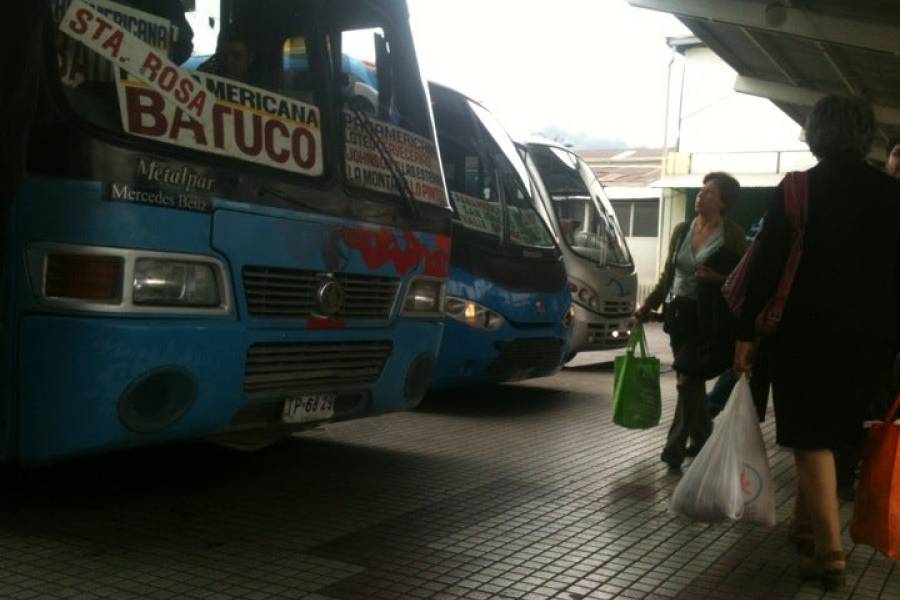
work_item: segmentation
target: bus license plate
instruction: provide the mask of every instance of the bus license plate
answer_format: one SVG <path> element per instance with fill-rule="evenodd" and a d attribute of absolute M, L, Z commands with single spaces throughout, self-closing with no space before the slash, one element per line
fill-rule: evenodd
<path fill-rule="evenodd" d="M 284 401 L 282 420 L 286 423 L 302 423 L 321 420 L 328 419 L 334 416 L 334 406 L 337 395 L 331 394 L 318 394 L 316 395 L 307 395 L 289 398 Z"/>

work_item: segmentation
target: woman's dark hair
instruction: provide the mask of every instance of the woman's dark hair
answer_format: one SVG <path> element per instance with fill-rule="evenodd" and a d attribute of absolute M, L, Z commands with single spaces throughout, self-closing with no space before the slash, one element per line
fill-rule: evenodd
<path fill-rule="evenodd" d="M 710 181 L 715 181 L 718 187 L 723 205 L 723 211 L 728 209 L 738 202 L 741 187 L 737 179 L 725 172 L 710 172 L 702 178 L 704 184 Z"/>
<path fill-rule="evenodd" d="M 825 158 L 843 154 L 862 159 L 869 153 L 876 132 L 874 112 L 871 105 L 863 98 L 837 95 L 828 95 L 816 102 L 806 120 L 805 131 L 806 140 L 812 152 L 819 158 Z"/>

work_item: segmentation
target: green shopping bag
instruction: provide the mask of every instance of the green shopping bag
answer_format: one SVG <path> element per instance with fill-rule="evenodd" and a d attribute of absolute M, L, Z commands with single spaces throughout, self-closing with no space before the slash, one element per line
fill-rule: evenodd
<path fill-rule="evenodd" d="M 624 356 L 616 357 L 614 371 L 613 422 L 626 428 L 641 429 L 653 427 L 659 423 L 661 414 L 660 361 L 655 357 L 647 355 L 645 334 L 641 322 L 635 322 Z M 640 355 L 635 355 L 635 347 L 640 344 Z"/>

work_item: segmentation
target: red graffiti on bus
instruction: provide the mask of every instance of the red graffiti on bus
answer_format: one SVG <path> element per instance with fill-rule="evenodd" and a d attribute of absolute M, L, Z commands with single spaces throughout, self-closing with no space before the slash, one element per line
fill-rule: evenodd
<path fill-rule="evenodd" d="M 390 262 L 401 277 L 424 261 L 423 274 L 436 277 L 446 277 L 449 271 L 450 247 L 450 237 L 435 234 L 435 250 L 431 250 L 409 230 L 404 230 L 400 239 L 391 228 L 358 228 L 343 229 L 342 238 L 347 245 L 361 254 L 367 266 L 372 269 L 378 269 Z"/>

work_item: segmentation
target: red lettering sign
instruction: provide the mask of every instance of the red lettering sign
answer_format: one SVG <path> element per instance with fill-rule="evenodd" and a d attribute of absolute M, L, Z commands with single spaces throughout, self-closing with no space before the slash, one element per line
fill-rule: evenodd
<path fill-rule="evenodd" d="M 320 174 L 322 169 L 317 134 L 301 123 L 218 103 L 214 105 L 209 123 L 204 124 L 191 117 L 187 112 L 167 101 L 159 91 L 134 82 L 120 82 L 120 102 L 124 129 L 133 134 L 200 150 L 306 174 Z M 164 68 L 159 70 L 157 77 L 164 78 Z"/>
<path fill-rule="evenodd" d="M 63 33 L 92 50 L 105 59 L 159 91 L 168 100 L 198 120 L 206 121 L 209 117 L 206 99 L 208 92 L 195 86 L 190 74 L 172 63 L 151 46 L 133 34 L 106 19 L 82 0 L 73 0 L 60 26 Z"/>

